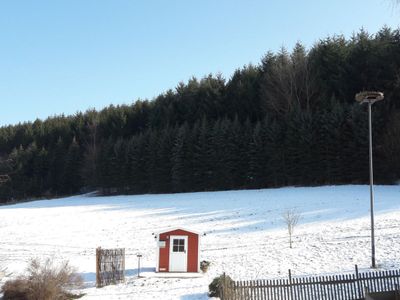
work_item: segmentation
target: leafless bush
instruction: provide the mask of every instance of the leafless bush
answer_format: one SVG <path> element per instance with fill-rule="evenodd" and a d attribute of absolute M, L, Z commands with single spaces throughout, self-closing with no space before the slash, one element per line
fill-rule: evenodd
<path fill-rule="evenodd" d="M 70 294 L 69 290 L 78 288 L 82 286 L 82 278 L 76 274 L 74 268 L 71 267 L 68 262 L 63 262 L 60 266 L 55 266 L 52 260 L 48 259 L 46 261 L 42 262 L 36 259 L 32 259 L 27 269 L 27 275 L 21 276 L 15 279 L 7 281 L 2 287 L 3 297 L 4 300 L 12 299 L 25 300 L 47 300 L 60 299 L 58 300 L 70 299 L 77 296 Z"/>
<path fill-rule="evenodd" d="M 292 237 L 294 230 L 294 229 L 298 223 L 299 220 L 301 216 L 299 212 L 294 209 L 286 209 L 282 215 L 283 218 L 285 223 L 287 226 L 289 237 L 289 243 L 291 249 L 292 247 Z"/>
<path fill-rule="evenodd" d="M 3 297 L 4 300 L 12 299 L 19 300 L 28 300 L 28 294 L 29 284 L 27 280 L 22 278 L 18 278 L 16 279 L 7 281 L 2 287 Z"/>

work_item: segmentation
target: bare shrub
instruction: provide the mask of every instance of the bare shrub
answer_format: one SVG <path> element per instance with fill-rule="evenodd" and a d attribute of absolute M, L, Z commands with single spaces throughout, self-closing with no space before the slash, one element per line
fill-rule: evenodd
<path fill-rule="evenodd" d="M 211 297 L 218 297 L 222 296 L 220 295 L 221 289 L 224 289 L 224 294 L 226 295 L 230 293 L 230 288 L 232 283 L 232 279 L 228 276 L 224 274 L 214 278 L 212 282 L 209 285 L 209 291 L 208 296 Z"/>
<path fill-rule="evenodd" d="M 294 230 L 294 229 L 298 223 L 299 220 L 301 216 L 299 212 L 294 209 L 286 209 L 282 215 L 283 218 L 285 223 L 287 226 L 289 237 L 289 243 L 291 249 L 292 247 L 292 237 Z"/>
<path fill-rule="evenodd" d="M 68 262 L 63 262 L 60 266 L 55 266 L 52 260 L 48 259 L 43 262 L 36 259 L 31 260 L 27 269 L 27 275 L 21 276 L 15 279 L 7 281 L 2 287 L 3 297 L 4 300 L 12 299 L 25 300 L 47 300 L 60 299 L 58 300 L 70 299 L 75 296 L 68 291 L 71 289 L 81 288 L 83 280 L 79 275 L 75 273 L 75 269 L 70 266 Z"/>
<path fill-rule="evenodd" d="M 27 300 L 27 294 L 28 284 L 27 280 L 21 278 L 17 278 L 17 279 L 7 281 L 2 287 L 3 297 L 4 300 L 12 299 L 19 300 Z"/>

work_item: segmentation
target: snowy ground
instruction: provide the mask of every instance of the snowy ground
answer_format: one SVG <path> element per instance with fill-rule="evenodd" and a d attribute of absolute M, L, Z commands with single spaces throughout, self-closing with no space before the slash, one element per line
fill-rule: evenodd
<path fill-rule="evenodd" d="M 4 266 L 15 275 L 23 271 L 30 258 L 37 257 L 41 258 L 50 257 L 60 261 L 67 259 L 77 268 L 84 278 L 86 285 L 84 299 L 207 299 L 207 286 L 215 276 L 225 272 L 235 279 L 286 277 L 289 268 L 294 275 L 305 275 L 341 272 L 352 272 L 356 263 L 360 269 L 367 269 L 370 264 L 369 209 L 369 186 L 328 186 L 311 188 L 290 188 L 182 194 L 99 197 L 86 195 L 54 200 L 45 200 L 0 207 L 0 266 Z M 154 276 L 156 244 L 152 233 L 164 228 L 181 226 L 205 233 L 201 241 L 201 259 L 209 260 L 212 264 L 208 273 L 200 278 L 159 278 Z M 380 268 L 400 268 L 400 186 L 376 186 L 376 250 L 377 262 Z M 98 245 L 104 248 L 126 247 L 127 283 L 98 289 L 94 288 L 95 272 L 95 249 Z M 281 216 L 284 209 L 296 208 L 303 215 L 296 229 L 293 249 L 289 249 L 287 233 Z M 143 264 L 145 278 L 137 279 L 137 252 L 144 253 Z"/>

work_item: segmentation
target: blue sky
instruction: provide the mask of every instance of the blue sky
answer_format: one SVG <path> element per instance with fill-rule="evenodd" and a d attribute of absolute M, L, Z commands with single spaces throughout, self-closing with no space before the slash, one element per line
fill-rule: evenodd
<path fill-rule="evenodd" d="M 249 63 L 258 64 L 263 55 L 269 50 L 276 51 L 283 45 L 290 49 L 298 41 L 302 41 L 308 48 L 319 39 L 336 33 L 349 36 L 363 27 L 373 34 L 385 24 L 396 29 L 400 23 L 400 7 L 394 8 L 391 0 L 337 0 L 333 1 L 307 0 L 302 1 L 288 0 L 273 1 L 241 0 L 142 0 L 117 0 L 113 1 L 87 0 L 41 1 L 5 0 L 0 3 L 0 125 L 29 121 L 57 114 L 73 114 L 93 107 L 99 109 L 110 104 L 131 103 L 137 99 L 152 98 L 192 76 L 201 77 L 209 73 L 222 73 L 225 78 L 229 78 L 235 69 Z"/>

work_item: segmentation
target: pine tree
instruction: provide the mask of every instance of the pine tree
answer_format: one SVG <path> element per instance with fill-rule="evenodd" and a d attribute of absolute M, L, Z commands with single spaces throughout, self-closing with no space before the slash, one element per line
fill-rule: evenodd
<path fill-rule="evenodd" d="M 38 190 L 36 196 L 40 196 L 48 192 L 50 186 L 49 169 L 49 161 L 48 157 L 49 155 L 47 150 L 43 147 L 36 153 L 36 154 L 34 158 L 33 165 L 34 171 L 33 169 L 34 177 L 34 186 L 36 186 Z"/>
<path fill-rule="evenodd" d="M 160 144 L 159 143 L 159 138 L 158 132 L 154 131 L 150 129 L 146 133 L 146 140 L 144 156 L 145 165 L 145 169 L 147 173 L 147 177 L 149 181 L 149 191 L 154 193 L 158 190 L 159 180 L 157 177 L 157 165 L 159 162 L 158 156 Z"/>
<path fill-rule="evenodd" d="M 142 134 L 132 138 L 129 142 L 128 159 L 130 166 L 130 187 L 132 187 L 132 191 L 136 193 L 143 193 L 148 191 L 149 182 L 148 177 L 148 173 L 146 170 L 145 154 L 146 148 L 146 137 Z"/>
<path fill-rule="evenodd" d="M 156 155 L 157 157 L 155 165 L 154 176 L 153 180 L 156 184 L 155 189 L 156 192 L 171 192 L 172 190 L 171 174 L 172 170 L 172 163 L 171 159 L 174 143 L 175 129 L 167 127 L 160 132 L 158 139 L 158 144 L 157 151 Z"/>
<path fill-rule="evenodd" d="M 314 153 L 315 148 L 314 145 L 316 141 L 315 134 L 315 127 L 313 123 L 313 119 L 311 113 L 296 111 L 290 115 L 287 121 L 288 125 L 287 129 L 285 142 L 286 156 L 286 163 L 288 174 L 289 185 L 311 185 L 314 179 L 315 181 L 317 161 Z"/>
<path fill-rule="evenodd" d="M 63 189 L 65 185 L 64 170 L 65 166 L 66 152 L 67 154 L 66 147 L 61 137 L 59 137 L 55 146 L 52 150 L 51 160 L 50 175 L 50 179 L 52 192 L 56 195 L 63 193 Z"/>
<path fill-rule="evenodd" d="M 172 167 L 172 183 L 174 191 L 188 191 L 188 169 L 188 158 L 187 160 L 188 150 L 187 145 L 189 133 L 189 127 L 187 122 L 178 129 L 171 155 Z"/>
<path fill-rule="evenodd" d="M 266 142 L 264 129 L 263 122 L 258 121 L 254 128 L 250 145 L 250 153 L 249 170 L 250 186 L 256 188 L 266 187 L 267 185 L 266 174 L 268 174 L 267 165 L 266 147 L 265 142 Z"/>
<path fill-rule="evenodd" d="M 211 133 L 211 145 L 210 160 L 212 164 L 212 171 L 211 175 L 212 181 L 212 189 L 226 189 L 232 186 L 233 177 L 230 171 L 233 167 L 231 157 L 232 157 L 231 148 L 229 144 L 229 127 L 231 126 L 231 122 L 227 119 L 220 120 L 214 123 Z"/>
<path fill-rule="evenodd" d="M 62 191 L 67 194 L 78 193 L 83 183 L 81 176 L 82 160 L 82 156 L 80 147 L 77 142 L 75 136 L 68 148 L 68 151 L 65 158 L 64 178 Z"/>
<path fill-rule="evenodd" d="M 197 128 L 197 132 L 194 133 L 195 139 L 193 150 L 193 181 L 194 185 L 197 190 L 205 190 L 209 189 L 212 182 L 211 174 L 212 172 L 212 164 L 210 161 L 211 153 L 211 138 L 209 122 L 206 118 L 202 118 L 200 125 L 199 123 L 194 126 Z"/>
<path fill-rule="evenodd" d="M 101 190 L 105 193 L 111 193 L 113 186 L 113 179 L 111 174 L 113 157 L 112 157 L 114 142 L 113 138 L 111 138 L 102 141 L 98 156 L 98 161 L 96 162 L 97 168 L 96 181 L 99 190 Z"/>

